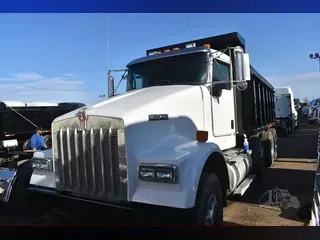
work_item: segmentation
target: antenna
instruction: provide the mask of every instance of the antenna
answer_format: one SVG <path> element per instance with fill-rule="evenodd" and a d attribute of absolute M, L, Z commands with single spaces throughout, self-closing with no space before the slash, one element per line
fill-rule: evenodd
<path fill-rule="evenodd" d="M 194 43 L 195 38 L 193 33 L 189 18 L 187 15 L 186 18 L 188 25 L 190 31 L 192 35 L 192 43 Z"/>
<path fill-rule="evenodd" d="M 109 16 L 107 16 L 107 24 L 106 28 L 107 26 L 106 31 L 107 31 L 106 34 L 107 54 L 107 73 L 109 73 L 110 67 L 109 46 Z M 108 85 L 109 85 L 109 74 L 107 74 L 107 84 Z M 107 86 L 107 90 L 108 88 L 108 86 Z"/>

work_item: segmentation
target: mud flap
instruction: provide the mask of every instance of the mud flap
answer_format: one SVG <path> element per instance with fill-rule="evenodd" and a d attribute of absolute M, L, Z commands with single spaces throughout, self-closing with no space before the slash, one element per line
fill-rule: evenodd
<path fill-rule="evenodd" d="M 0 171 L 0 201 L 3 202 L 7 203 L 9 200 L 12 189 L 12 186 L 16 177 L 16 170 L 11 170 L 3 168 L 1 168 Z"/>
<path fill-rule="evenodd" d="M 11 207 L 18 211 L 23 210 L 27 210 L 26 206 L 27 204 L 27 189 L 29 186 L 30 181 L 33 171 L 31 160 L 22 160 L 17 163 L 16 169 L 1 169 L 0 172 L 0 201 L 7 203 Z"/>

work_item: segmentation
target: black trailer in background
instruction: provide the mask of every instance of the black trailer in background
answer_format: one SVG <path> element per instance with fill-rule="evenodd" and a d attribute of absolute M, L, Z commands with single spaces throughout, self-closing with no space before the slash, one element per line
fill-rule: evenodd
<path fill-rule="evenodd" d="M 243 134 L 250 136 L 265 129 L 266 129 L 275 124 L 275 114 L 274 91 L 274 87 L 251 66 L 251 81 L 249 81 L 247 89 L 243 91 L 234 91 L 235 96 L 236 118 L 236 125 L 240 143 L 242 144 L 243 140 L 242 139 Z M 166 50 L 173 50 L 173 48 L 177 48 L 181 49 L 186 48 L 186 44 L 194 43 L 196 47 L 199 46 L 203 46 L 206 44 L 210 44 L 211 48 L 217 50 L 221 51 L 230 56 L 230 52 L 232 61 L 234 62 L 234 55 L 231 49 L 228 52 L 228 48 L 239 46 L 245 51 L 245 40 L 239 33 L 235 32 L 226 34 L 192 41 L 190 41 L 147 50 L 146 53 L 148 55 L 153 52 L 162 52 Z M 233 67 L 233 74 L 235 77 L 235 71 Z"/>
<path fill-rule="evenodd" d="M 30 147 L 26 143 L 27 139 L 28 141 L 32 135 L 35 131 L 37 125 L 44 129 L 44 136 L 48 135 L 49 137 L 51 134 L 51 125 L 54 119 L 60 116 L 77 109 L 86 105 L 82 103 L 73 103 L 71 102 L 59 103 L 58 106 L 25 106 L 11 107 L 7 106 L 4 102 L 0 102 L 0 141 L 13 139 L 17 139 L 19 144 L 18 150 L 25 150 Z M 25 144 L 25 149 L 22 148 Z"/>

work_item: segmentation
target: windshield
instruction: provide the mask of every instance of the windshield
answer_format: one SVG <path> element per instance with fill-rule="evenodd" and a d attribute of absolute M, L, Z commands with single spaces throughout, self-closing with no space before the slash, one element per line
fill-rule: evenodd
<path fill-rule="evenodd" d="M 135 89 L 161 85 L 191 85 L 202 84 L 206 81 L 207 71 L 207 55 L 204 51 L 199 53 L 194 53 L 158 59 L 141 63 L 135 64 L 129 67 L 128 75 L 127 90 L 128 91 Z"/>

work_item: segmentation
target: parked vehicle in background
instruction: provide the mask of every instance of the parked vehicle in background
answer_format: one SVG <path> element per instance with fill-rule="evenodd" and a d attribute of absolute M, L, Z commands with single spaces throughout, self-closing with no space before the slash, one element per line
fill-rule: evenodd
<path fill-rule="evenodd" d="M 308 112 L 308 124 L 313 124 L 317 123 L 317 108 L 320 107 L 320 97 L 319 99 L 315 99 L 310 102 L 310 104 Z"/>
<path fill-rule="evenodd" d="M 275 91 L 275 111 L 277 127 L 277 130 L 280 136 L 288 136 L 292 130 L 293 129 L 298 127 L 298 114 L 295 108 L 293 92 L 291 88 L 287 87 L 282 87 L 284 88 L 276 88 Z"/>
<path fill-rule="evenodd" d="M 298 115 L 300 115 L 302 111 L 302 106 L 301 102 L 299 98 L 294 98 L 295 110 L 297 111 Z"/>
<path fill-rule="evenodd" d="M 303 117 L 306 119 L 308 119 L 309 112 L 309 108 L 310 108 L 306 103 L 304 106 L 303 104 L 302 113 Z"/>
<path fill-rule="evenodd" d="M 70 102 L 60 103 L 32 102 L 27 103 L 8 101 L 0 101 L 0 108 L 0 166 L 4 163 L 10 162 L 14 158 L 15 158 L 20 154 L 26 155 L 21 151 L 31 150 L 30 143 L 30 138 L 35 132 L 37 126 L 41 126 L 44 130 L 43 132 L 45 144 L 49 147 L 51 147 L 51 125 L 54 119 L 64 114 L 84 106 L 82 103 L 74 103 Z"/>

